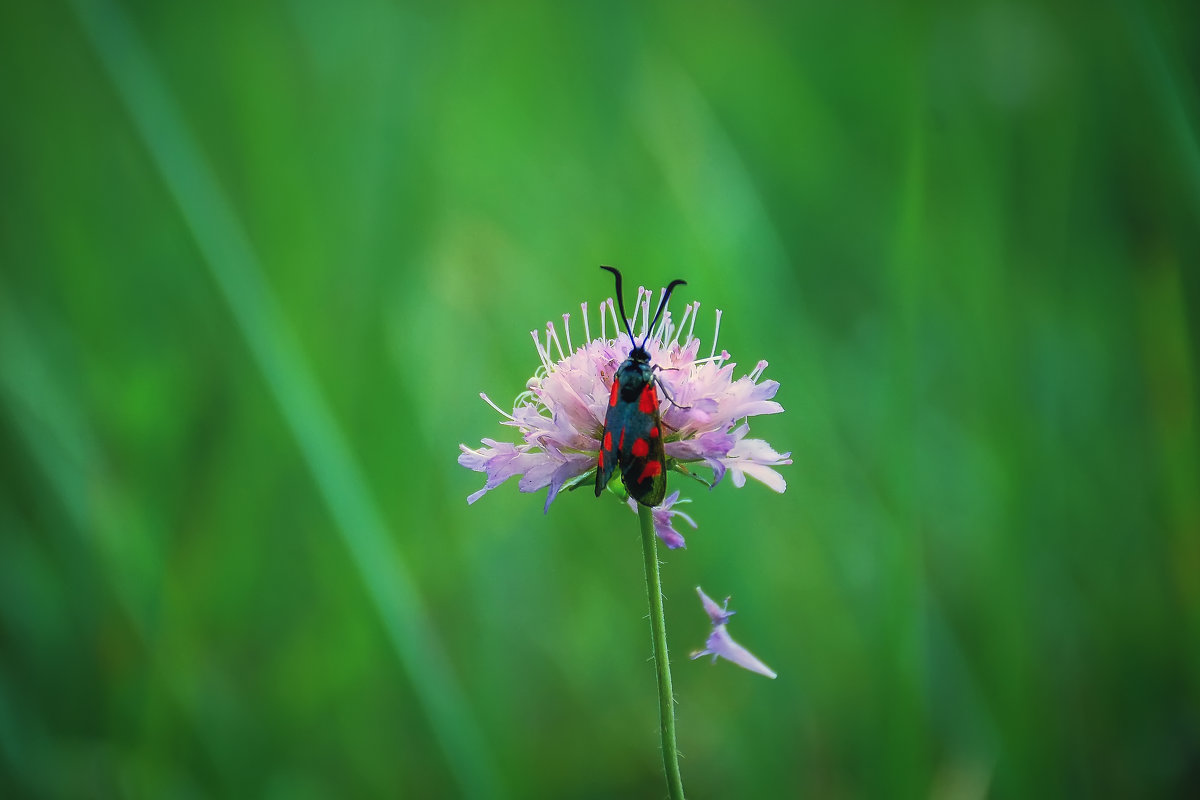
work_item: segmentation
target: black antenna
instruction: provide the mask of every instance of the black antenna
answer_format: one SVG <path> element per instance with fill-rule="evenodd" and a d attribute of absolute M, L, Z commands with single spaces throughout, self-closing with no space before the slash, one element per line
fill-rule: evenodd
<path fill-rule="evenodd" d="M 601 268 L 610 272 L 615 276 L 617 299 L 621 316 L 632 344 L 636 346 L 637 344 L 630 328 L 629 321 L 624 309 L 623 302 L 622 279 L 621 273 L 614 267 L 602 265 Z"/>
<path fill-rule="evenodd" d="M 668 285 L 657 309 L 654 317 L 647 330 L 647 334 L 641 345 L 638 345 L 630 327 L 630 323 L 623 306 L 622 275 L 615 267 L 602 265 L 601 268 L 610 272 L 615 275 L 617 301 L 621 316 L 632 344 L 636 347 L 643 348 L 656 326 L 674 288 L 679 285 L 686 285 L 686 281 L 679 279 L 671 281 Z"/>
<path fill-rule="evenodd" d="M 666 288 L 664 295 L 657 309 L 653 320 L 648 328 L 646 336 L 642 344 L 643 348 L 654 330 L 674 288 L 679 285 L 686 285 L 686 281 L 681 279 L 677 279 L 670 282 Z"/>

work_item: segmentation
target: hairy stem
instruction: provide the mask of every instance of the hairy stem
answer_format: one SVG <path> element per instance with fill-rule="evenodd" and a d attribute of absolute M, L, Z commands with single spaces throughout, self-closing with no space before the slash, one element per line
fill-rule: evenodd
<path fill-rule="evenodd" d="M 664 765 L 671 800 L 683 800 L 684 794 L 678 759 L 675 725 L 673 692 L 667 646 L 665 617 L 657 552 L 657 539 L 654 529 L 652 511 L 649 507 L 639 504 L 638 508 L 649 605 L 649 611 L 659 694 L 661 741 Z"/>

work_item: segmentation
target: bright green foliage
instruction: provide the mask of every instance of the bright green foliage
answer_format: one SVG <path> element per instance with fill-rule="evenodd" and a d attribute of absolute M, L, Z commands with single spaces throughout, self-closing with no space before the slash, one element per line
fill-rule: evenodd
<path fill-rule="evenodd" d="M 755 432 L 793 455 L 786 491 L 695 492 L 687 550 L 662 552 L 685 786 L 699 797 L 1120 797 L 1194 796 L 1200 771 L 1200 104 L 1196 5 L 986 3 L 672 6 L 634 4 L 170 3 L 47 0 L 0 9 L 0 796 L 503 797 L 657 797 L 663 792 L 642 567 L 629 511 L 575 491 L 541 514 L 542 499 L 497 490 L 467 509 L 479 477 L 455 464 L 459 445 L 495 431 L 495 413 L 476 396 L 515 397 L 538 362 L 528 333 L 580 301 L 609 295 L 596 266 L 611 263 L 657 287 L 682 274 L 694 295 L 724 310 L 720 342 L 732 353 L 767 358 L 787 413 L 756 422 Z M 695 585 L 739 609 L 738 633 L 780 676 L 775 681 L 685 658 L 709 633 Z"/>

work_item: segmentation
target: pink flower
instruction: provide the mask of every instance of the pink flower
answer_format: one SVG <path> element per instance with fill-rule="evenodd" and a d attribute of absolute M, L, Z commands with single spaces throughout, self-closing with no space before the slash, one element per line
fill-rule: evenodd
<path fill-rule="evenodd" d="M 467 497 L 470 504 L 516 475 L 523 493 L 548 488 L 545 511 L 562 489 L 580 485 L 595 471 L 614 374 L 633 348 L 611 298 L 600 302 L 600 334 L 594 339 L 586 303 L 582 304 L 583 344 L 574 347 L 568 314 L 564 314 L 562 338 L 553 323 L 547 323 L 544 339 L 537 330 L 530 332 L 541 363 L 508 414 L 485 394 L 480 396 L 505 418 L 500 423 L 517 429 L 521 442 L 514 444 L 485 438 L 480 449 L 460 445 L 459 464 L 487 475 L 483 488 Z M 662 388 L 660 407 L 668 469 L 693 475 L 686 465 L 704 464 L 713 471 L 713 487 L 729 472 L 736 487 L 744 486 L 747 475 L 782 493 L 787 484 L 775 467 L 791 464 L 790 453 L 777 453 L 766 441 L 749 437 L 749 417 L 783 411 L 773 398 L 778 389 L 777 381 L 761 379 L 768 362 L 760 360 L 752 371 L 736 379 L 729 353 L 715 350 L 722 312 L 716 311 L 716 327 L 708 356 L 700 356 L 701 341 L 693 334 L 700 303 L 687 304 L 677 325 L 668 310 L 645 344 Z M 673 519 L 679 516 L 694 528 L 695 521 L 672 507 L 681 501 L 677 490 L 653 511 L 657 534 L 669 548 L 684 546 L 684 539 L 673 527 Z M 639 341 L 646 335 L 653 292 L 639 288 L 633 323 Z M 611 317 L 613 339 L 606 328 Z"/>
<path fill-rule="evenodd" d="M 720 607 L 697 586 L 696 589 L 705 610 L 713 624 L 713 629 L 706 642 L 706 649 L 690 654 L 693 660 L 706 655 L 712 655 L 714 663 L 719 656 L 746 669 L 773 679 L 778 675 L 751 653 L 731 638 L 725 626 L 734 612 L 727 609 L 729 598 Z"/>

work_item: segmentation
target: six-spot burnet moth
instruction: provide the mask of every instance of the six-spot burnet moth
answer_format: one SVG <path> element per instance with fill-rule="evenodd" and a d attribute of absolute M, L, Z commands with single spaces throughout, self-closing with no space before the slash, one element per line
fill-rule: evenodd
<path fill-rule="evenodd" d="M 622 277 L 618 270 L 609 266 L 601 266 L 615 275 L 617 302 L 633 347 L 615 375 L 605 420 L 596 476 L 596 497 L 601 495 L 618 464 L 627 492 L 644 506 L 656 506 L 662 503 L 666 491 L 665 457 L 654 368 L 645 347 L 675 287 L 687 283 L 682 280 L 674 280 L 667 286 L 641 345 L 633 335 L 623 306 Z"/>

